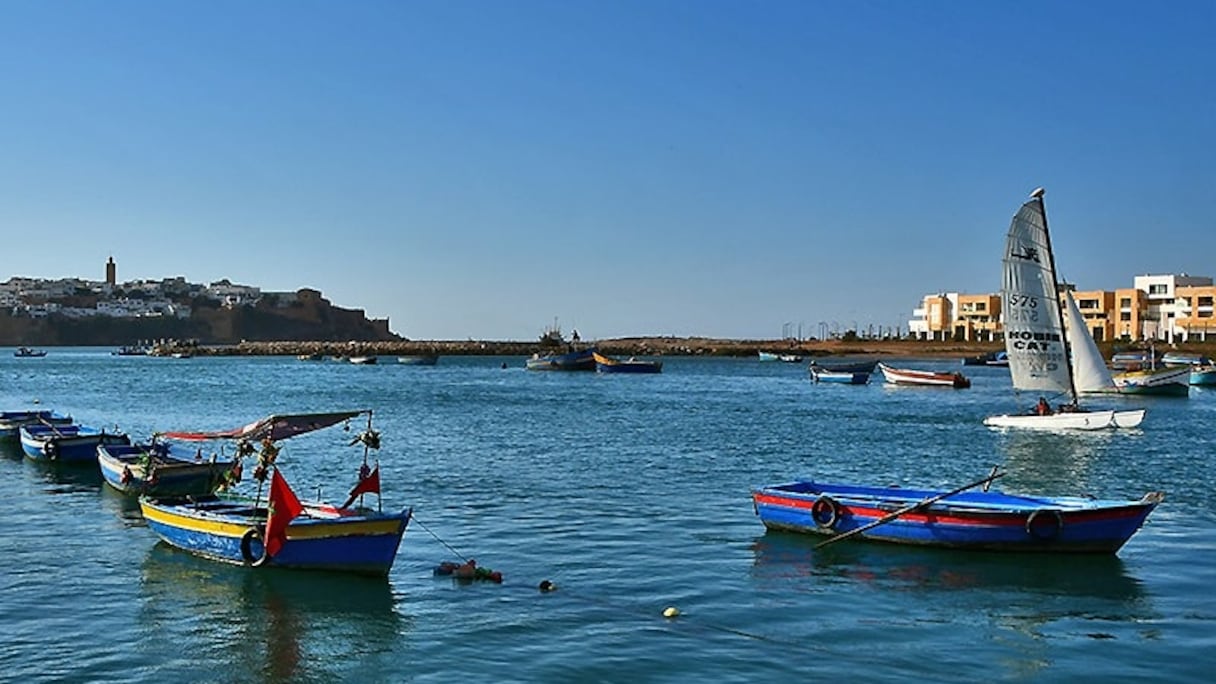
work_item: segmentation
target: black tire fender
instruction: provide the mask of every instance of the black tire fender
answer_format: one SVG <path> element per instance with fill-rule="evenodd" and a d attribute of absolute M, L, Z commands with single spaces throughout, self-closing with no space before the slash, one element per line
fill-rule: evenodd
<path fill-rule="evenodd" d="M 1026 521 L 1025 528 L 1028 535 L 1035 539 L 1045 541 L 1052 540 L 1059 537 L 1064 525 L 1062 517 L 1059 511 L 1050 509 L 1041 509 L 1031 512 Z"/>
<path fill-rule="evenodd" d="M 840 510 L 837 502 L 829 496 L 822 495 L 815 500 L 811 507 L 811 516 L 817 526 L 827 529 L 834 528 L 839 519 Z"/>
<path fill-rule="evenodd" d="M 264 536 L 258 528 L 254 527 L 245 531 L 240 540 L 240 548 L 242 556 L 246 563 L 254 567 L 261 567 L 268 559 L 268 555 L 265 547 Z M 255 539 L 262 544 L 262 552 L 260 556 L 255 556 L 253 553 L 252 544 Z"/>

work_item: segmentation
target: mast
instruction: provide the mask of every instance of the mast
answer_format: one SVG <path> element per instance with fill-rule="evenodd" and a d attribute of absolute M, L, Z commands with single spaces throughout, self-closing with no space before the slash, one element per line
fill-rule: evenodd
<path fill-rule="evenodd" d="M 1054 304 L 1060 324 L 1061 339 L 1065 355 L 1064 362 L 1067 369 L 1070 391 L 1073 403 L 1078 403 L 1079 399 L 1070 358 L 1069 359 L 1070 349 L 1067 334 L 1067 326 L 1065 322 L 1063 308 L 1060 301 L 1059 290 L 1059 281 L 1054 258 L 1054 250 L 1052 246 L 1043 197 L 1045 193 L 1044 189 L 1040 187 L 1031 192 L 1031 197 L 1037 200 L 1043 221 L 1044 236 L 1053 280 L 1053 296 Z"/>

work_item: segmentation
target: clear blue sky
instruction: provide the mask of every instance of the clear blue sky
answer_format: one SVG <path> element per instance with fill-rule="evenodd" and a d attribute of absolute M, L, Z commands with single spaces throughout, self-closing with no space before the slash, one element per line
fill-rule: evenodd
<path fill-rule="evenodd" d="M 1216 3 L 888 1 L 558 0 L 201 2 L 0 0 L 0 276 L 104 278 L 104 262 L 113 255 L 121 280 L 183 276 L 194 283 L 228 279 L 270 290 L 320 289 L 334 304 L 389 318 L 394 332 L 416 339 L 533 339 L 555 320 L 587 338 L 658 334 L 777 338 L 787 323 L 816 335 L 820 320 L 843 328 L 904 325 L 923 295 L 934 291 L 996 292 L 1007 222 L 1032 188 L 1044 185 L 1060 271 L 1082 289 L 1127 287 L 1142 272 L 1216 275 Z"/>

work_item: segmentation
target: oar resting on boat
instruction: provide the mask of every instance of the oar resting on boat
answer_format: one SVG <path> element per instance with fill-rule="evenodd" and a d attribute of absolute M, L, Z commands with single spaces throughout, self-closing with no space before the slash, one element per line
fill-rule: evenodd
<path fill-rule="evenodd" d="M 998 472 L 994 470 L 991 474 L 982 479 L 956 489 L 930 497 L 896 510 L 872 522 L 844 533 L 834 536 L 817 544 L 813 548 L 817 549 L 827 545 L 859 534 L 894 520 L 904 515 L 918 510 L 949 497 L 980 486 L 986 486 L 996 479 L 1004 476 L 1005 472 Z"/>

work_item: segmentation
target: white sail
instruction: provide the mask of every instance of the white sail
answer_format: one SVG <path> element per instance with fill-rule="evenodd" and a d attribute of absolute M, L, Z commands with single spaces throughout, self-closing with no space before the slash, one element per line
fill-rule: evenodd
<path fill-rule="evenodd" d="M 1022 206 L 1012 221 L 1007 238 L 1002 286 L 1006 347 L 1014 389 L 1069 396 L 1072 401 L 1055 412 L 998 415 L 985 418 L 984 424 L 992 427 L 1052 430 L 1092 430 L 1110 428 L 1135 428 L 1144 419 L 1145 409 L 1091 411 L 1078 406 L 1074 376 L 1088 391 L 1103 391 L 1096 386 L 1113 382 L 1070 294 L 1065 292 L 1072 335 L 1065 334 L 1042 201 L 1042 188 L 1032 193 L 1033 199 Z M 1072 340 L 1073 356 L 1070 363 L 1067 343 Z"/>
<path fill-rule="evenodd" d="M 1036 198 L 1025 203 L 1012 220 L 1007 236 L 1002 287 L 1006 347 L 1013 384 L 1016 389 L 1056 395 L 1064 394 L 1074 399 L 1069 364 L 1056 294 L 1056 282 L 1046 230 L 1046 224 L 1041 199 Z"/>
<path fill-rule="evenodd" d="M 1065 311 L 1068 328 L 1068 340 L 1070 344 L 1072 369 L 1076 391 L 1080 393 L 1093 392 L 1108 392 L 1115 389 L 1115 383 L 1088 328 L 1070 291 L 1065 292 Z"/>

